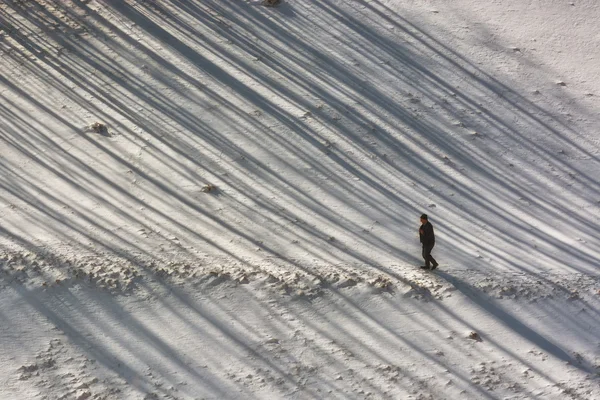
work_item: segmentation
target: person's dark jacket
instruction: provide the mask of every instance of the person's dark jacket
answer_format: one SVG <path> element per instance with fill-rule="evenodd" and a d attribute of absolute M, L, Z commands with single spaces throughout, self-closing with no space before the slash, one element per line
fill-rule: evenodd
<path fill-rule="evenodd" d="M 419 230 L 420 241 L 423 245 L 430 246 L 434 245 L 435 243 L 435 239 L 434 230 L 432 224 L 429 222 L 427 222 L 421 226 Z"/>

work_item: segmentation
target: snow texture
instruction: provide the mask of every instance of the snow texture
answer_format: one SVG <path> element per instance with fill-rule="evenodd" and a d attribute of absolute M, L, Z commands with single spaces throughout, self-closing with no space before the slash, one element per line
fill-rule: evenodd
<path fill-rule="evenodd" d="M 597 34 L 600 6 L 596 1 L 345 0 L 189 0 L 7 0 L 0 3 L 0 399 L 600 399 L 600 133 L 600 38 Z M 434 272 L 422 272 L 417 230 L 421 213 L 427 213 L 437 232 L 433 253 L 441 266 Z"/>

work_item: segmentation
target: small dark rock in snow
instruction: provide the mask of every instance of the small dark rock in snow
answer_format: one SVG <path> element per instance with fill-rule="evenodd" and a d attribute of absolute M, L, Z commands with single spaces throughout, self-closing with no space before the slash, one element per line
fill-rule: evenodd
<path fill-rule="evenodd" d="M 555 83 L 559 86 L 566 86 L 566 83 L 563 81 L 559 81 Z"/>
<path fill-rule="evenodd" d="M 210 184 L 207 184 L 202 187 L 201 191 L 207 193 L 212 192 L 216 190 L 216 187 L 214 185 Z"/>
<path fill-rule="evenodd" d="M 471 331 L 468 335 L 467 337 L 470 339 L 480 342 L 482 341 L 482 339 L 478 333 L 474 331 Z"/>
<path fill-rule="evenodd" d="M 262 3 L 263 6 L 270 7 L 274 7 L 280 4 L 281 1 L 279 0 L 263 0 Z"/>
<path fill-rule="evenodd" d="M 90 125 L 89 125 L 87 129 L 92 132 L 95 133 L 105 136 L 111 136 L 106 125 L 100 122 L 95 122 Z"/>
<path fill-rule="evenodd" d="M 95 122 L 90 125 L 90 128 L 93 132 L 97 133 L 101 133 L 107 130 L 106 125 L 102 124 L 104 123 L 96 122 Z"/>

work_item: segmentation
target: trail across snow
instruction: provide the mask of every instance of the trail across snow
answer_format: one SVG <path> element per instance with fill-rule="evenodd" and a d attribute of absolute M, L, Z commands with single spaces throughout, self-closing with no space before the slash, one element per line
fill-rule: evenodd
<path fill-rule="evenodd" d="M 17 0 L 0 3 L 0 399 L 600 399 L 600 241 L 600 160 L 600 61 L 597 56 L 600 6 L 591 0 L 570 2 L 516 1 L 286 0 L 267 8 L 258 1 L 92 1 Z M 417 230 L 421 213 L 428 213 L 438 235 L 434 255 L 441 265 L 435 273 L 422 272 Z"/>

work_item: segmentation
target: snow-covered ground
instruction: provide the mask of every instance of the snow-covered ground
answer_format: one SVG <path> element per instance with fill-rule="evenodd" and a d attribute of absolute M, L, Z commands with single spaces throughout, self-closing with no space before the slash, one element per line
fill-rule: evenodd
<path fill-rule="evenodd" d="M 600 399 L 600 72 L 598 22 L 600 6 L 596 1 L 477 0 L 284 0 L 275 8 L 244 0 L 146 0 L 110 1 L 8 0 L 0 4 L 0 399 Z M 437 273 L 422 273 L 417 230 L 422 212 L 428 213 L 438 235 L 434 254 L 441 265 Z"/>

